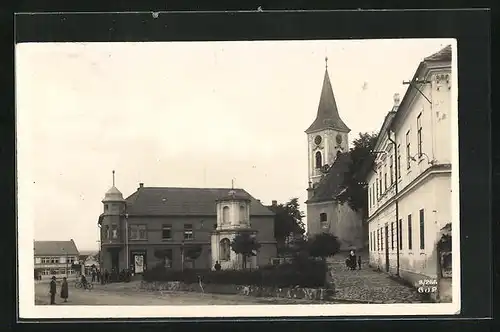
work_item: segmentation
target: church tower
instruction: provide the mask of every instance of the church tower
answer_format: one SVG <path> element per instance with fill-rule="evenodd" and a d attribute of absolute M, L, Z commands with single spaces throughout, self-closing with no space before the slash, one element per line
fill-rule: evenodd
<path fill-rule="evenodd" d="M 347 152 L 349 147 L 348 142 L 348 135 L 350 130 L 340 117 L 339 114 L 328 72 L 328 58 L 325 58 L 326 65 L 322 89 L 316 118 L 306 131 L 308 142 L 308 171 L 309 189 L 313 189 L 320 180 L 324 170 L 333 164 L 336 158 L 338 153 Z"/>

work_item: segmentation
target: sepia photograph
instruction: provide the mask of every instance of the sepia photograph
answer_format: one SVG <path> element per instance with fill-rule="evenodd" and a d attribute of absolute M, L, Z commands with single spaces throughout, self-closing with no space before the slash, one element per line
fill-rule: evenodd
<path fill-rule="evenodd" d="M 18 43 L 15 50 L 17 150 L 19 297 L 20 318 L 248 317 L 460 314 L 460 218 L 459 213 L 457 52 L 455 39 L 353 39 L 339 40 L 180 42 L 116 42 Z"/>

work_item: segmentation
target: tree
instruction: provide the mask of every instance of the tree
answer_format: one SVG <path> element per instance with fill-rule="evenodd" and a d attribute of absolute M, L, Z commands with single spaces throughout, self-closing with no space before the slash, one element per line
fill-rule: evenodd
<path fill-rule="evenodd" d="M 348 173 L 344 175 L 343 183 L 344 191 L 336 197 L 340 203 L 346 203 L 355 211 L 361 211 L 363 214 L 363 219 L 366 219 L 368 207 L 366 180 L 366 176 L 370 169 L 373 169 L 373 165 L 375 158 L 373 151 L 379 134 L 373 133 L 360 133 L 358 138 L 353 141 L 353 147 L 349 150 L 350 162 Z"/>
<path fill-rule="evenodd" d="M 233 240 L 230 245 L 232 250 L 237 254 L 241 254 L 243 259 L 243 266 L 246 270 L 246 263 L 248 257 L 256 256 L 257 251 L 261 245 L 257 241 L 255 237 L 250 235 L 248 232 L 242 232 L 237 234 Z"/>
<path fill-rule="evenodd" d="M 200 256 L 202 251 L 202 247 L 199 245 L 195 245 L 197 246 L 192 246 L 187 249 L 186 252 L 186 257 L 188 257 L 193 263 L 193 269 L 195 266 L 195 262 Z"/>
<path fill-rule="evenodd" d="M 299 205 L 298 198 L 292 198 L 291 200 L 285 203 L 272 206 L 269 208 L 275 213 L 274 228 L 274 234 L 278 244 L 278 248 L 285 248 L 288 239 L 302 236 L 305 232 L 305 227 L 303 222 L 304 214 L 300 209 Z"/>
<path fill-rule="evenodd" d="M 328 233 L 321 233 L 314 236 L 309 240 L 307 245 L 308 251 L 310 256 L 315 257 L 320 257 L 325 261 L 327 257 L 335 256 L 334 255 L 339 252 L 340 248 L 340 243 L 338 239 L 335 235 Z"/>

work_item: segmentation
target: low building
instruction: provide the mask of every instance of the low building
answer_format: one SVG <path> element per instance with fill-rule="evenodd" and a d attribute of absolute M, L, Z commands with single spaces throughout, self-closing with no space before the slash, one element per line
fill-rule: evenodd
<path fill-rule="evenodd" d="M 438 289 L 426 289 L 442 300 L 449 301 L 449 297 L 445 295 L 451 287 L 451 250 L 443 250 L 439 245 L 444 235 L 449 236 L 452 221 L 451 184 L 452 167 L 451 130 L 451 45 L 424 59 L 420 64 L 402 100 L 395 94 L 394 106 L 387 115 L 380 131 L 375 149 L 376 157 L 375 164 L 367 177 L 368 188 L 370 265 L 392 274 L 396 274 L 417 286 L 421 283 L 428 283 L 430 287 L 435 282 L 439 284 Z"/>
<path fill-rule="evenodd" d="M 80 255 L 80 261 L 83 266 L 85 276 L 86 275 L 90 275 L 93 269 L 97 269 L 98 270 L 100 268 L 99 263 L 98 253 L 96 252 L 91 252 L 93 253 L 84 254 Z"/>
<path fill-rule="evenodd" d="M 218 260 L 223 268 L 237 268 L 242 260 L 228 248 L 228 244 L 239 232 L 250 232 L 261 246 L 254 260 L 249 263 L 253 267 L 271 264 L 271 258 L 276 257 L 276 242 L 274 236 L 274 214 L 243 189 L 146 187 L 141 183 L 138 190 L 125 199 L 112 181 L 113 185 L 102 200 L 104 211 L 99 218 L 98 224 L 101 229 L 101 270 L 116 271 L 131 268 L 134 273 L 139 274 L 159 264 L 175 270 L 180 270 L 185 268 L 212 269 Z"/>
<path fill-rule="evenodd" d="M 57 278 L 68 277 L 77 277 L 77 271 L 74 267 L 74 264 L 79 262 L 79 252 L 73 238 L 69 241 L 34 241 L 34 261 L 35 275 L 39 275 L 43 279 L 47 279 L 56 276 Z"/>

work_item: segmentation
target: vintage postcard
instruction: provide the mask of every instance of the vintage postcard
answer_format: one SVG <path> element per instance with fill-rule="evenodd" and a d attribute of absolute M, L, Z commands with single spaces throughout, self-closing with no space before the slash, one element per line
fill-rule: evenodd
<path fill-rule="evenodd" d="M 454 39 L 398 39 L 382 40 L 104 43 L 21 43 L 15 46 L 18 191 L 19 315 L 23 318 L 257 317 L 458 314 L 460 310 L 457 47 Z"/>

